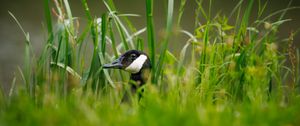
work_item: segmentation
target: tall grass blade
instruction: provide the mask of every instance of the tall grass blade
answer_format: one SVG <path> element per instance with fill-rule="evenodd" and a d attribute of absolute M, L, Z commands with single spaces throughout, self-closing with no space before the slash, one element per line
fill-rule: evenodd
<path fill-rule="evenodd" d="M 172 31 L 173 19 L 174 2 L 173 0 L 168 0 L 168 5 L 167 18 L 166 29 L 166 33 L 163 43 L 160 54 L 161 54 L 158 61 L 156 71 L 155 70 L 156 74 L 155 76 L 156 82 L 157 83 L 159 77 L 160 77 L 162 70 L 163 64 L 164 66 L 164 61 L 168 45 L 169 41 L 169 38 Z"/>
<path fill-rule="evenodd" d="M 180 0 L 180 4 L 178 17 L 177 22 L 177 26 L 180 26 L 181 19 L 184 12 L 184 10 L 186 3 L 187 0 Z"/>
<path fill-rule="evenodd" d="M 24 64 L 25 62 L 24 69 L 24 75 L 26 83 L 25 82 L 26 86 L 26 90 L 27 89 L 29 93 L 30 91 L 30 96 L 34 97 L 34 90 L 35 86 L 31 81 L 31 72 L 32 74 L 31 69 L 32 69 L 31 64 L 32 66 L 31 61 L 31 57 L 30 59 L 31 55 L 30 50 L 31 50 L 30 39 L 29 33 L 25 33 L 24 29 L 23 28 L 15 16 L 10 12 L 8 12 L 10 15 L 15 21 L 23 33 L 24 35 L 26 40 L 25 41 L 25 56 L 24 60 L 25 58 Z"/>
<path fill-rule="evenodd" d="M 16 77 L 14 77 L 9 91 L 9 98 L 11 99 L 16 87 Z"/>
<path fill-rule="evenodd" d="M 73 76 L 80 80 L 83 78 L 74 70 L 70 67 L 62 63 L 51 62 L 51 65 L 55 65 L 63 69 L 64 69 Z"/>
<path fill-rule="evenodd" d="M 146 0 L 146 9 L 147 25 L 147 34 L 148 42 L 149 52 L 152 68 L 152 73 L 151 71 L 152 79 L 152 83 L 155 83 L 156 79 L 155 70 L 156 72 L 156 54 L 155 41 L 153 21 L 153 0 Z"/>

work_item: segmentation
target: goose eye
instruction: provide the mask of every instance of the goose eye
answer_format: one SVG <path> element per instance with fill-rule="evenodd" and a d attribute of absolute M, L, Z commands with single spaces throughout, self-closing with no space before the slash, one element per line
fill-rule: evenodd
<path fill-rule="evenodd" d="M 131 54 L 130 56 L 130 60 L 133 61 L 137 58 L 137 55 L 135 54 Z"/>

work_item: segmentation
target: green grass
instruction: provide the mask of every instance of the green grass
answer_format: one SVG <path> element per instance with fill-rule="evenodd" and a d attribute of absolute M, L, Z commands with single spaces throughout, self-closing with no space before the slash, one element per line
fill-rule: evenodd
<path fill-rule="evenodd" d="M 82 6 L 85 11 L 87 23 L 81 33 L 78 26 L 81 22 L 72 15 L 72 11 L 67 0 L 56 0 L 52 3 L 48 0 L 44 0 L 45 18 L 48 38 L 41 55 L 37 57 L 33 54 L 29 34 L 25 32 L 16 17 L 11 14 L 25 35 L 25 66 L 17 72 L 17 76 L 12 81 L 10 93 L 6 95 L 1 87 L 0 94 L 0 125 L 150 125 L 269 125 L 296 125 L 300 124 L 299 65 L 299 50 L 293 47 L 293 38 L 298 32 L 293 32 L 286 38 L 278 38 L 279 26 L 291 20 L 284 18 L 287 11 L 300 7 L 290 7 L 290 2 L 286 8 L 270 14 L 265 13 L 267 2 L 251 0 L 247 1 L 239 0 L 230 15 L 212 15 L 211 10 L 214 3 L 210 0 L 208 5 L 204 4 L 203 0 L 196 0 L 197 6 L 195 18 L 195 30 L 190 32 L 181 27 L 181 17 L 185 14 L 184 10 L 187 0 L 181 0 L 178 11 L 174 7 L 174 0 L 166 2 L 165 32 L 162 41 L 155 37 L 157 31 L 154 28 L 153 0 L 146 0 L 145 4 L 147 20 L 143 29 L 137 29 L 128 17 L 139 15 L 119 13 L 112 0 L 103 0 L 108 11 L 97 17 L 91 14 L 87 0 L 82 0 Z M 132 103 L 120 103 L 122 96 L 128 87 L 128 73 L 118 70 L 108 70 L 102 69 L 102 64 L 110 62 L 128 49 L 136 49 L 143 50 L 149 54 L 153 68 L 151 78 L 145 87 L 145 95 L 140 102 L 134 95 Z M 170 51 L 169 44 L 177 44 L 170 41 L 170 37 L 175 37 L 179 33 L 189 37 L 182 48 L 174 52 Z M 252 9 L 254 5 L 258 6 L 257 10 Z M 147 34 L 145 38 L 140 34 Z M 174 29 L 175 26 L 183 29 Z M 208 6 L 208 10 L 202 7 Z M 175 13 L 179 14 L 176 19 Z M 256 18 L 251 15 L 257 14 Z"/>

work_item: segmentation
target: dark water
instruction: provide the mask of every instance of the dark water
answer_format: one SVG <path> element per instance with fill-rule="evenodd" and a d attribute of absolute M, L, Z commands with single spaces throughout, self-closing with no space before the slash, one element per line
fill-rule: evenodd
<path fill-rule="evenodd" d="M 12 18 L 9 16 L 8 11 L 11 11 L 18 19 L 25 30 L 30 33 L 31 41 L 34 48 L 34 52 L 37 56 L 41 50 L 42 46 L 45 42 L 45 28 L 43 25 L 44 20 L 43 9 L 43 0 L 1 0 L 0 15 L 0 84 L 6 85 L 10 83 L 15 72 L 17 74 L 16 70 L 17 66 L 22 66 L 24 51 L 24 36 Z M 115 0 L 116 5 L 120 12 L 125 13 L 133 13 L 141 15 L 141 17 L 137 17 L 131 18 L 137 28 L 142 28 L 146 25 L 145 16 L 145 0 Z M 280 37 L 287 37 L 290 31 L 300 28 L 300 10 L 293 10 L 288 12 L 285 18 L 290 18 L 294 20 L 286 24 L 281 27 Z M 165 6 L 166 0 L 154 0 L 154 9 L 155 27 L 156 31 L 161 31 L 165 24 L 165 18 L 164 20 L 166 4 Z M 194 21 L 194 13 L 196 5 L 192 0 L 187 0 L 187 6 L 184 13 L 182 23 L 182 28 L 187 30 L 193 33 Z M 222 12 L 222 14 L 228 14 L 238 1 L 236 0 L 213 0 L 213 5 L 212 9 L 213 13 Z M 266 13 L 274 12 L 274 11 L 285 8 L 287 5 L 289 0 L 269 0 L 269 3 L 266 9 Z M 101 0 L 88 0 L 91 11 L 95 15 L 100 15 L 105 11 L 105 7 L 101 2 Z M 73 16 L 78 17 L 84 21 L 84 19 L 79 17 L 84 17 L 84 11 L 79 0 L 69 0 L 73 12 Z M 300 0 L 294 0 L 291 6 L 300 6 Z M 299 46 L 300 37 L 299 36 L 295 38 L 295 42 Z M 179 4 L 179 0 L 175 0 L 175 8 L 178 9 Z M 183 43 L 170 44 L 171 48 L 177 48 L 173 45 L 179 45 Z M 7 86 L 5 86 L 6 90 Z"/>

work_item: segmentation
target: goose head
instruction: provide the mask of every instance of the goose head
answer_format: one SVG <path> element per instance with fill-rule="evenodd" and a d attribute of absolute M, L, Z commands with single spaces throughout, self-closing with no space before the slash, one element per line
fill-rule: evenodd
<path fill-rule="evenodd" d="M 144 70 L 148 70 L 151 69 L 151 64 L 149 58 L 146 53 L 142 52 L 143 51 L 133 50 L 129 50 L 123 54 L 118 58 L 111 63 L 103 65 L 103 68 L 108 69 L 110 68 L 115 69 L 121 69 L 126 71 L 134 75 L 134 74 L 138 74 L 144 71 Z"/>

